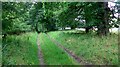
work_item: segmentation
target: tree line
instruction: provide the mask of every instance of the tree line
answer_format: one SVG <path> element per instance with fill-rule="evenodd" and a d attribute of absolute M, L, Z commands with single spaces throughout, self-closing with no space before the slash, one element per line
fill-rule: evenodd
<path fill-rule="evenodd" d="M 60 28 L 64 29 L 66 27 L 71 27 L 72 29 L 79 28 L 85 28 L 86 32 L 87 33 L 88 33 L 90 29 L 94 27 L 98 28 L 97 33 L 97 34 L 101 36 L 103 35 L 107 35 L 109 32 L 109 28 L 114 27 L 118 27 L 119 23 L 118 21 L 116 16 L 114 16 L 115 13 L 119 13 L 120 11 L 118 9 L 120 6 L 118 2 L 116 2 L 116 4 L 111 10 L 108 6 L 108 2 L 33 2 L 35 3 L 29 2 L 3 2 L 2 5 L 2 34 L 18 34 L 22 32 L 33 31 L 35 31 L 39 33 L 42 32 L 46 32 L 58 30 Z"/>

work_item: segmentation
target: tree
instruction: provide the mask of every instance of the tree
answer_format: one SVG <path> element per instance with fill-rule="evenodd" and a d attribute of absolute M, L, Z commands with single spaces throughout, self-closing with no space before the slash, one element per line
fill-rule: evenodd
<path fill-rule="evenodd" d="M 9 2 L 5 2 L 3 3 L 2 4 L 2 9 L 3 7 L 2 12 L 2 30 L 3 28 L 2 32 L 4 32 L 1 34 L 16 34 L 18 32 L 23 31 L 27 29 L 30 29 L 28 28 L 31 26 L 27 25 L 25 17 L 26 19 L 27 17 L 27 11 L 29 10 L 27 10 L 29 6 L 28 4 L 24 3 L 13 3 L 15 2 L 11 3 Z"/>
<path fill-rule="evenodd" d="M 3 8 L 2 23 L 3 21 L 3 34 L 6 33 L 10 32 L 25 31 L 27 30 L 32 31 L 37 31 L 38 33 L 43 32 L 53 31 L 58 29 L 59 27 L 64 28 L 68 26 L 72 28 L 73 29 L 77 27 L 84 27 L 86 29 L 86 33 L 88 33 L 91 28 L 95 26 L 98 28 L 98 32 L 97 30 L 98 35 L 107 35 L 109 32 L 109 28 L 113 26 L 114 25 L 115 27 L 118 23 L 113 22 L 112 24 L 111 24 L 112 18 L 115 18 L 114 15 L 113 15 L 115 11 L 110 9 L 107 2 L 43 2 L 25 3 L 13 3 L 7 2 L 2 4 Z M 111 16 L 112 14 L 113 16 Z M 77 22 L 76 20 L 77 18 Z"/>
<path fill-rule="evenodd" d="M 99 8 L 100 6 L 99 12 L 97 12 L 97 17 L 98 15 L 97 20 L 99 20 L 99 24 L 97 25 L 98 29 L 98 35 L 102 36 L 103 35 L 107 35 L 109 32 L 109 20 L 110 12 L 109 14 L 110 10 L 108 6 L 108 2 L 100 2 L 102 3 L 98 3 Z"/>

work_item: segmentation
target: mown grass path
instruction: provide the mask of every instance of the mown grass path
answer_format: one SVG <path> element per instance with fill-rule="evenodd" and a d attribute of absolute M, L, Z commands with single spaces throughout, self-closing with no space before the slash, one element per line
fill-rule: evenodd
<path fill-rule="evenodd" d="M 45 33 L 41 33 L 40 38 L 40 43 L 41 49 L 43 54 L 44 62 L 46 65 L 78 65 L 78 63 L 71 57 L 63 50 L 56 45 L 55 44 L 55 43 L 50 40 Z"/>
<path fill-rule="evenodd" d="M 83 65 L 91 65 L 93 63 L 90 63 L 86 61 L 85 61 L 81 58 L 76 55 L 70 50 L 61 45 L 58 41 L 54 39 L 48 34 L 47 35 L 51 41 L 52 41 L 59 47 L 65 51 L 68 55 L 74 59 L 79 63 Z"/>
<path fill-rule="evenodd" d="M 42 51 L 40 45 L 40 38 L 39 40 L 40 34 L 37 35 L 37 40 L 38 50 L 38 54 L 40 65 L 44 65 L 45 64 L 44 61 Z"/>

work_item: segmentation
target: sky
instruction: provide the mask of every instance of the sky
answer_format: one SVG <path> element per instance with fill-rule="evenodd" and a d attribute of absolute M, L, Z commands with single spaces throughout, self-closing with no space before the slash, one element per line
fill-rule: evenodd
<path fill-rule="evenodd" d="M 115 6 L 115 3 L 111 2 L 108 2 L 108 8 L 109 6 L 111 10 L 112 8 L 113 7 Z M 118 17 L 118 13 L 114 14 L 116 16 L 114 17 Z M 117 11 L 117 10 L 116 9 L 116 11 Z"/>

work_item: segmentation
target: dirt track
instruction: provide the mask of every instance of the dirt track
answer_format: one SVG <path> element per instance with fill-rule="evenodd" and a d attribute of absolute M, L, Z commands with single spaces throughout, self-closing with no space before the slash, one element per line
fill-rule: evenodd
<path fill-rule="evenodd" d="M 40 39 L 40 34 L 38 34 L 37 39 L 38 50 L 38 54 L 40 65 L 45 65 L 42 52 L 40 45 L 40 41 L 39 37 Z"/>

